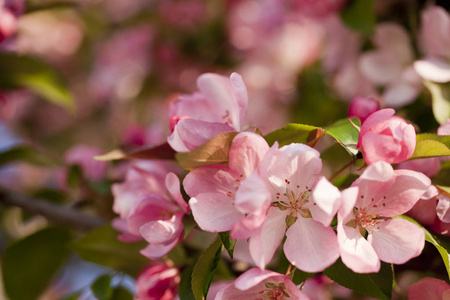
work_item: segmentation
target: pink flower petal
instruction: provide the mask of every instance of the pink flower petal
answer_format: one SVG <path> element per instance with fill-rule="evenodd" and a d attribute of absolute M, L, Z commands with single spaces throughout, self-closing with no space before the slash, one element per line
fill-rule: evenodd
<path fill-rule="evenodd" d="M 168 173 L 165 179 L 165 184 L 167 189 L 172 197 L 181 208 L 186 212 L 190 211 L 189 210 L 188 204 L 186 202 L 183 198 L 180 191 L 180 181 L 178 177 L 173 173 Z"/>
<path fill-rule="evenodd" d="M 444 60 L 436 57 L 427 57 L 423 59 L 414 62 L 414 67 L 417 73 L 423 78 L 430 81 L 441 83 L 445 83 L 450 81 L 450 64 Z"/>
<path fill-rule="evenodd" d="M 360 147 L 361 139 L 361 137 L 365 135 L 371 128 L 378 124 L 387 120 L 395 114 L 395 110 L 389 108 L 387 109 L 383 109 L 375 112 L 368 117 L 367 118 L 360 128 L 359 139 L 357 147 Z"/>
<path fill-rule="evenodd" d="M 243 180 L 236 194 L 235 206 L 237 210 L 244 214 L 260 214 L 263 212 L 267 211 L 269 204 L 270 206 L 271 195 L 265 183 L 259 176 L 256 172 Z"/>
<path fill-rule="evenodd" d="M 448 293 L 447 298 L 443 295 L 450 290 L 450 285 L 443 280 L 438 279 L 429 277 L 425 277 L 408 288 L 408 300 L 422 300 L 426 299 L 431 300 L 444 300 L 448 299 Z"/>
<path fill-rule="evenodd" d="M 236 210 L 231 199 L 225 195 L 214 193 L 202 193 L 190 199 L 189 204 L 190 207 L 195 220 L 202 230 L 213 232 L 219 232 L 228 231 L 232 229 L 234 223 L 244 216 Z"/>
<path fill-rule="evenodd" d="M 396 142 L 396 141 L 393 137 L 389 135 L 385 135 L 377 134 L 372 132 L 368 132 L 364 137 L 361 147 L 364 153 L 364 159 L 369 165 L 379 161 L 385 161 L 389 163 L 395 163 L 397 158 L 402 150 L 401 144 Z"/>
<path fill-rule="evenodd" d="M 284 251 L 287 259 L 295 266 L 301 270 L 308 272 L 320 272 L 335 262 L 339 256 L 339 247 L 336 235 L 331 227 L 326 227 L 310 218 L 299 218 L 286 232 L 287 239 L 284 245 Z"/>
<path fill-rule="evenodd" d="M 318 181 L 312 192 L 311 197 L 312 202 L 309 208 L 312 215 L 313 219 L 321 223 L 325 226 L 329 226 L 333 219 L 341 204 L 341 192 L 324 177 L 321 177 Z"/>
<path fill-rule="evenodd" d="M 368 51 L 361 55 L 359 63 L 359 66 L 363 75 L 376 85 L 386 85 L 396 80 L 400 75 L 402 70 L 402 66 L 397 57 L 386 51 Z"/>
<path fill-rule="evenodd" d="M 153 260 L 158 259 L 165 255 L 169 252 L 174 248 L 181 238 L 181 233 L 180 236 L 169 244 L 150 244 L 140 251 L 140 253 L 148 258 Z"/>
<path fill-rule="evenodd" d="M 272 207 L 269 211 L 265 222 L 259 232 L 251 237 L 249 243 L 249 249 L 252 259 L 259 268 L 264 269 L 266 265 L 270 262 L 276 250 L 283 240 L 286 228 L 285 219 L 287 215 L 286 211 L 281 211 L 276 207 Z"/>
<path fill-rule="evenodd" d="M 389 263 L 402 264 L 417 256 L 422 252 L 425 242 L 425 231 L 416 225 L 406 220 L 400 219 L 391 219 L 384 222 L 377 223 L 380 229 L 368 235 L 368 242 L 372 245 L 378 256 L 381 260 Z"/>
<path fill-rule="evenodd" d="M 438 216 L 441 221 L 446 223 L 450 223 L 450 198 L 442 194 L 440 195 L 439 196 L 439 200 L 436 208 L 436 212 Z"/>
<path fill-rule="evenodd" d="M 194 197 L 201 193 L 221 193 L 225 195 L 230 191 L 235 192 L 234 188 L 238 174 L 235 177 L 227 165 L 216 165 L 210 166 L 200 167 L 193 170 L 187 174 L 183 182 L 183 186 L 186 192 L 189 196 Z"/>
<path fill-rule="evenodd" d="M 144 239 L 148 242 L 152 244 L 166 244 L 171 242 L 179 236 L 183 229 L 182 218 L 185 213 L 179 213 L 174 215 L 171 219 L 167 220 L 163 220 L 151 221 L 145 224 L 140 227 L 140 233 Z"/>
<path fill-rule="evenodd" d="M 234 94 L 235 97 L 239 107 L 239 114 L 240 126 L 242 127 L 247 111 L 248 100 L 248 96 L 246 87 L 240 75 L 236 73 L 232 73 L 230 76 L 230 81 Z"/>

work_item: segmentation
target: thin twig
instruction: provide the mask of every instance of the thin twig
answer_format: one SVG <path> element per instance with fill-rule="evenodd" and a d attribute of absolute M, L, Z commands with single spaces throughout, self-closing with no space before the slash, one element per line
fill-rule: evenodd
<path fill-rule="evenodd" d="M 32 214 L 38 214 L 43 216 L 55 223 L 75 229 L 83 231 L 90 230 L 105 224 L 107 221 L 101 218 L 84 214 L 77 211 L 47 202 L 43 200 L 32 198 L 28 196 L 0 188 L 0 203 L 7 205 L 16 206 L 21 208 L 25 211 Z"/>

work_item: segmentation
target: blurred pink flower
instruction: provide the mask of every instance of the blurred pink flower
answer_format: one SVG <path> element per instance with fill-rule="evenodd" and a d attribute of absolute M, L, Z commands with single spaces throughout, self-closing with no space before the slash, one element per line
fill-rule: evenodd
<path fill-rule="evenodd" d="M 169 113 L 170 118 L 178 121 L 173 127 L 173 132 L 167 139 L 172 148 L 179 152 L 188 152 L 199 146 L 219 133 L 230 131 L 241 131 L 246 114 L 248 101 L 247 91 L 241 76 L 236 73 L 231 74 L 230 79 L 217 74 L 207 73 L 200 76 L 197 81 L 199 91 L 189 95 L 182 95 L 171 105 Z"/>
<path fill-rule="evenodd" d="M 415 62 L 414 67 L 418 74 L 424 79 L 436 82 L 444 83 L 450 81 L 450 26 L 450 14 L 443 8 L 439 6 L 430 6 L 422 12 L 421 21 L 421 28 L 420 37 L 425 54 L 424 58 Z"/>
<path fill-rule="evenodd" d="M 432 177 L 439 173 L 439 172 L 441 168 L 441 161 L 439 157 L 431 157 L 433 158 L 428 158 L 411 160 L 402 162 L 396 167 L 399 169 L 406 169 L 424 173 L 427 177 Z"/>
<path fill-rule="evenodd" d="M 289 276 L 280 274 L 269 270 L 261 270 L 257 268 L 254 268 L 247 271 L 240 276 L 232 283 L 221 289 L 216 296 L 215 300 L 225 300 L 234 299 L 238 300 L 251 299 L 286 299 L 286 298 L 294 300 L 309 299 L 307 295 L 301 291 L 291 280 Z"/>
<path fill-rule="evenodd" d="M 380 109 L 380 105 L 378 101 L 372 98 L 356 97 L 352 100 L 352 101 L 349 106 L 348 115 L 350 117 L 358 117 L 361 121 L 362 124 L 368 116 L 376 111 Z"/>
<path fill-rule="evenodd" d="M 394 116 L 395 112 L 393 109 L 383 109 L 370 115 L 361 126 L 357 148 L 360 148 L 364 156 L 365 162 L 369 165 L 379 161 L 384 161 L 390 163 L 399 163 L 410 158 L 415 150 L 416 140 L 416 134 L 413 126 L 405 122 L 402 118 Z"/>
<path fill-rule="evenodd" d="M 136 281 L 136 294 L 137 300 L 172 300 L 177 298 L 178 294 L 178 287 L 180 280 L 179 270 L 177 268 L 168 266 L 165 262 L 151 262 L 146 268 L 138 277 Z"/>
<path fill-rule="evenodd" d="M 437 129 L 437 134 L 440 135 L 450 135 L 450 119 L 448 119 L 447 122 L 439 126 L 438 131 Z"/>
<path fill-rule="evenodd" d="M 421 79 L 414 70 L 412 66 L 413 60 L 413 52 L 409 36 L 406 30 L 402 27 L 394 23 L 382 23 L 377 26 L 373 40 L 377 48 L 376 50 L 368 51 L 361 54 L 359 61 L 360 70 L 367 79 L 377 86 L 386 87 L 382 95 L 383 105 L 390 107 L 400 107 L 410 103 L 415 100 L 420 91 L 422 84 Z"/>
<path fill-rule="evenodd" d="M 432 300 L 441 300 L 450 299 L 450 285 L 446 282 L 442 280 L 435 278 L 427 277 L 420 280 L 408 288 L 408 300 L 421 300 L 425 299 Z"/>
<path fill-rule="evenodd" d="M 9 10 L 1 6 L 0 7 L 0 43 L 7 38 L 15 33 L 17 28 L 17 20 L 13 13 Z"/>
<path fill-rule="evenodd" d="M 298 11 L 307 16 L 318 18 L 326 17 L 333 14 L 337 13 L 344 5 L 348 1 L 346 0 L 289 0 L 297 7 Z"/>
<path fill-rule="evenodd" d="M 87 179 L 94 181 L 99 181 L 105 178 L 108 166 L 108 163 L 104 161 L 98 161 L 93 158 L 104 153 L 101 150 L 95 147 L 86 145 L 76 145 L 68 150 L 65 154 L 64 157 L 66 164 L 71 165 L 75 164 L 80 166 L 83 172 L 83 176 Z"/>
<path fill-rule="evenodd" d="M 357 180 L 347 189 L 342 192 L 342 205 L 338 213 L 338 222 L 337 233 L 341 257 L 345 265 L 355 272 L 360 273 L 378 272 L 380 268 L 380 260 L 390 263 L 402 264 L 421 253 L 425 243 L 425 234 L 423 230 L 414 224 L 406 220 L 393 218 L 410 210 L 414 205 L 427 190 L 431 183 L 430 179 L 421 173 L 407 170 L 393 170 L 390 164 L 380 161 L 369 166 Z M 368 232 L 367 239 L 364 237 Z"/>

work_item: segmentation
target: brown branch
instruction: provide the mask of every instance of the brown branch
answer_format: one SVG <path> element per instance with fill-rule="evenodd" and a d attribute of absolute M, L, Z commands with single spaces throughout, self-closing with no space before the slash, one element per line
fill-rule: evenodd
<path fill-rule="evenodd" d="M 101 218 L 84 214 L 77 211 L 47 202 L 43 200 L 32 198 L 28 196 L 0 188 L 0 203 L 5 205 L 16 206 L 21 208 L 28 213 L 41 215 L 53 222 L 74 229 L 83 231 L 90 230 L 105 224 L 107 221 Z"/>

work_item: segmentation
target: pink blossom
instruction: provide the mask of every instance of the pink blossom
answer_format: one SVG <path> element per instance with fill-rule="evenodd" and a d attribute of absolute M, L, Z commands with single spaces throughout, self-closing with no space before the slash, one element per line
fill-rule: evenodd
<path fill-rule="evenodd" d="M 413 170 L 415 171 L 424 173 L 427 177 L 432 177 L 439 173 L 439 172 L 441 168 L 441 162 L 439 157 L 430 157 L 432 158 L 417 159 L 403 162 L 398 165 L 398 169 L 406 169 Z"/>
<path fill-rule="evenodd" d="M 269 270 L 261 270 L 257 268 L 254 268 L 247 271 L 240 276 L 232 283 L 221 289 L 217 294 L 215 300 L 223 300 L 234 299 L 238 300 L 249 299 L 261 300 L 266 299 L 293 299 L 291 300 L 309 299 L 291 280 L 287 275 L 283 275 Z"/>
<path fill-rule="evenodd" d="M 124 233 L 118 237 L 122 241 L 129 242 L 144 238 L 149 244 L 147 247 L 141 250 L 141 254 L 151 259 L 157 259 L 168 253 L 178 242 L 181 238 L 183 233 L 183 228 L 182 219 L 184 215 L 189 209 L 180 192 L 180 183 L 177 176 L 162 166 L 157 164 L 155 166 L 149 165 L 155 169 L 149 171 L 133 165 L 127 173 L 126 182 L 113 185 L 112 190 L 115 198 L 114 203 L 113 210 L 120 215 L 120 219 L 116 219 L 113 223 L 116 229 L 120 230 Z"/>
<path fill-rule="evenodd" d="M 96 147 L 84 145 L 76 145 L 68 150 L 65 154 L 64 159 L 67 165 L 73 165 L 75 164 L 80 166 L 85 177 L 86 178 L 93 181 L 99 181 L 105 178 L 108 166 L 108 162 L 94 160 L 94 156 L 102 155 L 102 151 Z"/>
<path fill-rule="evenodd" d="M 347 0 L 313 0 L 315 1 L 307 0 L 291 0 L 293 3 L 301 13 L 307 16 L 319 18 L 328 16 L 332 14 L 336 13 L 343 7 Z"/>
<path fill-rule="evenodd" d="M 17 18 L 23 13 L 25 8 L 25 4 L 23 0 L 0 0 L 0 43 L 7 38 L 16 32 L 17 26 Z"/>
<path fill-rule="evenodd" d="M 342 205 L 338 213 L 338 238 L 341 257 L 344 264 L 355 272 L 362 273 L 378 272 L 381 260 L 389 263 L 402 264 L 419 255 L 424 247 L 425 237 L 424 231 L 413 223 L 403 219 L 393 218 L 410 210 L 426 191 L 431 183 L 430 179 L 421 173 L 408 170 L 393 170 L 390 164 L 380 161 L 369 166 L 357 180 L 350 187 L 342 192 Z M 367 239 L 363 236 L 368 233 Z"/>
<path fill-rule="evenodd" d="M 450 285 L 446 282 L 442 280 L 429 277 L 427 277 L 420 280 L 408 288 L 408 300 L 421 300 L 425 299 L 434 300 L 442 300 L 450 298 Z"/>
<path fill-rule="evenodd" d="M 375 85 L 385 87 L 382 97 L 385 105 L 391 107 L 400 107 L 412 102 L 418 95 L 422 86 L 422 81 L 412 66 L 413 60 L 413 53 L 408 33 L 400 26 L 394 23 L 383 23 L 377 26 L 373 42 L 377 46 L 376 50 L 364 52 L 360 57 L 359 66 L 365 77 Z"/>
<path fill-rule="evenodd" d="M 304 144 L 291 144 L 278 149 L 276 143 L 261 163 L 261 176 L 266 180 L 271 192 L 271 205 L 264 223 L 260 230 L 251 237 L 249 244 L 251 256 L 258 267 L 263 268 L 271 259 L 275 251 L 282 241 L 286 232 L 286 240 L 283 247 L 287 259 L 296 267 L 307 272 L 320 272 L 337 260 L 339 254 L 336 234 L 330 226 L 332 220 L 340 205 L 340 191 L 323 177 L 317 177 L 323 166 L 318 151 Z"/>
<path fill-rule="evenodd" d="M 246 88 L 240 75 L 233 73 L 229 79 L 223 76 L 215 74 L 208 73 L 200 76 L 197 80 L 197 84 L 199 91 L 189 95 L 182 95 L 171 105 L 169 115 L 171 119 L 175 117 L 178 121 L 173 128 L 173 132 L 168 138 L 168 142 L 175 151 L 182 152 L 187 152 L 199 146 L 219 133 L 230 131 L 240 131 L 242 128 L 247 109 L 248 98 Z"/>
<path fill-rule="evenodd" d="M 352 101 L 349 106 L 348 116 L 351 117 L 357 117 L 362 121 L 360 122 L 364 122 L 367 117 L 371 114 L 380 109 L 380 105 L 378 101 L 372 98 L 356 97 L 352 100 Z"/>
<path fill-rule="evenodd" d="M 437 129 L 437 134 L 440 135 L 450 135 L 450 119 L 448 119 L 447 122 L 439 126 L 438 131 Z"/>
<path fill-rule="evenodd" d="M 213 232 L 231 231 L 231 237 L 236 238 L 248 238 L 264 219 L 269 204 L 270 198 L 264 183 L 257 175 L 259 164 L 269 147 L 266 141 L 259 135 L 252 133 L 240 133 L 234 139 L 230 148 L 228 165 L 215 165 L 196 168 L 187 175 L 183 183 L 186 192 L 191 198 L 189 202 L 194 218 L 202 230 Z"/>
<path fill-rule="evenodd" d="M 362 151 L 366 163 L 371 164 L 380 161 L 384 161 L 390 163 L 399 163 L 410 158 L 414 152 L 416 143 L 416 135 L 414 127 L 399 117 L 393 116 L 396 112 L 392 109 L 383 109 L 370 115 L 361 126 L 358 143 L 357 147 Z"/>
<path fill-rule="evenodd" d="M 447 50 L 450 49 L 450 15 L 445 9 L 439 6 L 431 6 L 422 12 L 421 21 L 421 31 L 420 36 L 423 48 L 426 56 L 422 59 L 415 62 L 414 67 L 418 74 L 424 79 L 442 83 L 450 81 L 450 64 L 448 61 L 450 58 L 450 52 Z"/>
<path fill-rule="evenodd" d="M 136 281 L 136 294 L 137 300 L 171 300 L 176 299 L 178 292 L 178 285 L 180 281 L 179 269 L 169 266 L 163 262 L 151 262 L 146 268 L 138 277 Z"/>

